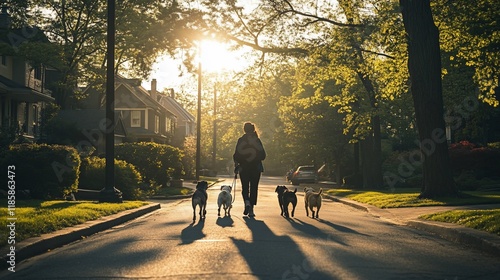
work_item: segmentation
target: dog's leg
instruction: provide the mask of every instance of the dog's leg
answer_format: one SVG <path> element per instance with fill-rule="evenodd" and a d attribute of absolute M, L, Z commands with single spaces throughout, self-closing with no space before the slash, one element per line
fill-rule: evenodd
<path fill-rule="evenodd" d="M 293 208 L 292 209 L 291 216 L 294 217 L 294 213 L 296 206 L 296 202 L 294 203 L 292 203 Z"/>
<path fill-rule="evenodd" d="M 283 203 L 280 197 L 278 195 L 278 200 L 281 212 L 280 214 L 282 217 L 284 213 L 283 208 Z"/>
<path fill-rule="evenodd" d="M 230 212 L 232 207 L 232 205 L 229 205 L 228 208 L 228 216 L 230 217 L 231 216 Z"/>
<path fill-rule="evenodd" d="M 305 205 L 306 215 L 308 218 L 309 213 L 308 210 L 308 204 L 306 203 Z"/>
<path fill-rule="evenodd" d="M 320 208 L 322 206 L 318 205 L 316 213 L 316 218 L 319 218 L 319 214 Z"/>
<path fill-rule="evenodd" d="M 206 216 L 206 204 L 207 203 L 203 204 L 203 218 L 207 217 Z"/>
<path fill-rule="evenodd" d="M 221 204 L 219 204 L 218 207 L 218 216 L 220 217 Z"/>
<path fill-rule="evenodd" d="M 197 220 L 196 219 L 196 207 L 194 204 L 193 209 L 193 221 Z"/>

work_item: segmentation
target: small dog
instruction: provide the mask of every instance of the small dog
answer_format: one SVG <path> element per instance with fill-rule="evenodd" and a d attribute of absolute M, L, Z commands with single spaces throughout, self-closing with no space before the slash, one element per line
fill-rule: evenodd
<path fill-rule="evenodd" d="M 226 215 L 230 217 L 230 211 L 232 207 L 232 197 L 231 193 L 232 189 L 232 186 L 227 185 L 223 185 L 222 187 L 221 185 L 221 191 L 218 196 L 218 216 L 220 216 L 220 212 L 221 208 L 222 205 L 225 212 L 225 217 Z"/>
<path fill-rule="evenodd" d="M 206 214 L 206 207 L 208 196 L 207 194 L 208 184 L 206 181 L 201 181 L 197 183 L 197 184 L 195 192 L 194 192 L 192 197 L 193 217 L 193 221 L 197 220 L 196 219 L 196 206 L 199 206 L 199 211 L 200 219 L 205 218 Z"/>
<path fill-rule="evenodd" d="M 304 200 L 305 202 L 306 216 L 310 215 L 308 209 L 310 209 L 312 213 L 312 218 L 319 218 L 319 213 L 321 206 L 322 202 L 322 198 L 321 194 L 323 190 L 321 188 L 317 194 L 314 189 L 307 187 L 304 188 L 305 196 Z M 317 209 L 316 213 L 313 209 L 313 206 L 314 207 L 318 208 Z"/>
<path fill-rule="evenodd" d="M 297 200 L 296 193 L 297 191 L 296 187 L 294 192 L 290 191 L 286 186 L 282 185 L 278 185 L 275 191 L 276 192 L 278 193 L 278 199 L 281 210 L 281 216 L 285 216 L 283 217 L 289 218 L 289 215 L 288 206 L 291 202 L 293 209 L 292 207 L 291 217 L 294 217 L 294 212 L 297 204 Z"/>

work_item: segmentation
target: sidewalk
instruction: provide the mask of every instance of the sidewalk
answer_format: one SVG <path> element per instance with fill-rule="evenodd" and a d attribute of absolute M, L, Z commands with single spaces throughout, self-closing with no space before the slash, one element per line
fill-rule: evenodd
<path fill-rule="evenodd" d="M 423 220 L 418 218 L 420 215 L 431 214 L 452 210 L 496 209 L 500 209 L 500 204 L 467 205 L 459 206 L 441 206 L 419 207 L 394 208 L 382 209 L 369 205 L 360 203 L 349 199 L 328 195 L 323 196 L 333 200 L 369 213 L 383 220 L 399 225 L 407 226 L 437 235 L 444 239 L 454 242 L 460 243 L 473 248 L 486 252 L 500 258 L 500 236 L 456 224 Z"/>

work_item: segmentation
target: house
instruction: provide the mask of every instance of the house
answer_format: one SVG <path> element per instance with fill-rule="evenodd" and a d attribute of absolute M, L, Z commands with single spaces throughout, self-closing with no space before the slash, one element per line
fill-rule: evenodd
<path fill-rule="evenodd" d="M 117 74 L 115 77 L 115 105 L 114 103 L 115 112 L 120 113 L 127 135 L 125 141 L 130 142 L 154 142 L 164 144 L 170 144 L 174 134 L 176 126 L 176 118 L 175 114 L 166 108 L 157 101 L 156 91 L 151 93 L 142 87 L 140 79 L 129 79 Z M 87 109 L 99 109 L 104 108 L 104 95 L 93 87 L 88 87 L 83 91 L 88 97 L 83 106 Z"/>
<path fill-rule="evenodd" d="M 172 141 L 172 144 L 179 147 L 183 145 L 185 138 L 189 136 L 194 136 L 196 133 L 196 121 L 195 117 L 182 106 L 175 98 L 175 92 L 171 88 L 167 94 L 156 93 L 157 89 L 156 88 L 157 82 L 154 78 L 151 83 L 151 89 L 152 95 L 157 95 L 157 99 L 159 103 L 172 112 L 177 116 L 177 123 Z"/>
<path fill-rule="evenodd" d="M 37 42 L 48 43 L 48 40 L 41 30 L 35 27 L 25 27 L 18 29 L 12 29 L 10 25 L 10 19 L 6 7 L 2 7 L 0 14 L 0 121 L 0 127 L 3 132 L 15 133 L 19 136 L 23 136 L 26 139 L 33 141 L 37 139 L 39 135 L 40 115 L 41 111 L 47 104 L 55 101 L 51 94 L 45 85 L 45 78 L 47 69 L 43 64 L 39 63 L 30 62 L 19 53 L 19 47 L 22 43 L 29 42 Z"/>
<path fill-rule="evenodd" d="M 91 146 L 95 147 L 98 154 L 104 154 L 106 141 L 105 130 L 107 129 L 106 116 L 106 110 L 95 110 L 90 109 L 90 110 L 60 110 L 54 120 L 55 122 L 64 127 L 71 127 L 75 129 L 78 135 L 72 135 L 79 140 L 76 147 L 83 150 Z M 118 111 L 114 113 L 115 124 L 113 128 L 114 132 L 114 143 L 116 144 L 123 143 L 127 135 L 126 129 L 123 123 L 121 115 Z"/>

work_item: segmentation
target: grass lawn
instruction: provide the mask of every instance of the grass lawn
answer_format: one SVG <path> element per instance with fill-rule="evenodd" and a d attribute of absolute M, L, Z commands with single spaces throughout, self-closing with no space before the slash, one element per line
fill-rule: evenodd
<path fill-rule="evenodd" d="M 100 203 L 89 201 L 51 201 L 29 200 L 16 200 L 15 216 L 17 219 L 15 222 L 16 230 L 16 243 L 31 237 L 39 236 L 42 234 L 83 223 L 90 220 L 94 220 L 104 216 L 114 214 L 126 210 L 140 207 L 147 204 L 147 202 L 139 201 L 126 201 L 122 203 Z M 6 200 L 0 200 L 1 205 L 6 205 L 0 208 L 0 226 L 2 229 L 0 236 L 0 247 L 7 245 L 7 234 L 8 212 Z"/>
<path fill-rule="evenodd" d="M 329 194 L 336 196 L 345 197 L 359 202 L 369 204 L 381 208 L 417 207 L 424 206 L 440 206 L 461 205 L 484 204 L 500 203 L 500 193 L 494 192 L 463 192 L 463 197 L 459 198 L 445 198 L 436 200 L 432 199 L 417 199 L 421 189 L 395 189 L 395 191 L 385 191 L 381 190 L 373 191 L 360 190 L 342 189 L 330 189 L 325 191 Z"/>
<path fill-rule="evenodd" d="M 463 198 L 445 198 L 436 200 L 430 199 L 418 199 L 420 189 L 396 189 L 394 192 L 390 191 L 365 191 L 345 189 L 330 189 L 325 191 L 331 195 L 348 198 L 352 200 L 382 208 L 416 207 L 435 206 L 469 205 L 476 204 L 487 204 L 500 203 L 500 193 L 496 192 L 463 192 Z M 495 234 L 500 235 L 500 209 L 495 209 L 491 210 L 460 210 L 448 211 L 429 215 L 425 215 L 419 218 L 430 220 L 453 223 L 484 231 Z"/>
<path fill-rule="evenodd" d="M 494 209 L 490 210 L 459 210 L 447 211 L 434 214 L 426 215 L 421 216 L 420 218 L 428 220 L 443 222 L 453 223 L 480 230 L 495 234 L 500 236 L 500 209 Z"/>

